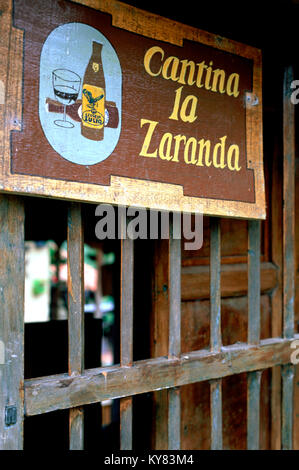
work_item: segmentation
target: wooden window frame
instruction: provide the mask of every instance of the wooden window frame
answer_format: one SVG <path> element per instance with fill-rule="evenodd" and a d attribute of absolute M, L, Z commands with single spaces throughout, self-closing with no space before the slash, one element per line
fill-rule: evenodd
<path fill-rule="evenodd" d="M 282 381 L 281 418 L 281 448 L 291 450 L 293 439 L 293 404 L 294 366 L 290 362 L 291 343 L 299 336 L 294 334 L 294 239 L 295 223 L 294 200 L 294 164 L 295 158 L 294 127 L 294 108 L 290 100 L 290 85 L 293 78 L 291 66 L 285 70 L 283 118 L 284 133 L 283 190 L 283 327 L 282 336 L 260 340 L 260 297 L 261 283 L 260 240 L 261 234 L 260 221 L 249 220 L 248 249 L 248 343 L 223 347 L 221 341 L 221 296 L 220 275 L 221 269 L 220 232 L 220 222 L 218 218 L 211 218 L 210 293 L 211 304 L 210 325 L 210 349 L 181 354 L 181 246 L 179 240 L 174 239 L 170 229 L 169 252 L 169 334 L 168 355 L 147 360 L 133 361 L 133 264 L 134 242 L 128 239 L 121 241 L 121 349 L 119 365 L 84 370 L 84 324 L 83 233 L 81 207 L 80 203 L 70 203 L 68 216 L 68 284 L 69 334 L 69 373 L 24 380 L 24 205 L 21 197 L 1 195 L 0 200 L 1 231 L 0 236 L 0 282 L 1 338 L 6 348 L 5 364 L 1 365 L 2 375 L 0 394 L 0 449 L 21 449 L 23 445 L 23 426 L 24 416 L 31 416 L 61 409 L 70 409 L 70 449 L 83 449 L 84 423 L 83 405 L 120 397 L 120 435 L 121 449 L 132 449 L 132 397 L 137 394 L 168 389 L 168 449 L 180 449 L 180 386 L 202 381 L 210 381 L 211 405 L 211 449 L 222 449 L 222 378 L 243 372 L 247 372 L 247 449 L 259 449 L 260 393 L 261 375 L 263 370 L 280 365 Z M 122 224 L 127 222 L 123 217 Z"/>

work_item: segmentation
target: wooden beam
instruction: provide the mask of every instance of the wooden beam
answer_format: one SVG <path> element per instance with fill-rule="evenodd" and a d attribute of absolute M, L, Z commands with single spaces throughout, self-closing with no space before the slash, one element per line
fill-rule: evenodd
<path fill-rule="evenodd" d="M 172 214 L 170 225 L 169 252 L 169 342 L 168 358 L 179 358 L 181 351 L 181 240 L 174 238 L 176 229 L 176 215 Z M 181 442 L 180 430 L 181 426 L 181 408 L 180 389 L 170 389 L 168 393 L 168 400 L 169 404 L 168 411 L 168 450 L 179 450 Z"/>
<path fill-rule="evenodd" d="M 293 67 L 290 66 L 285 69 L 284 79 L 283 112 L 283 151 L 284 155 L 283 164 L 283 334 L 284 338 L 289 338 L 293 336 L 294 332 L 294 313 L 295 291 L 295 112 L 293 103 L 291 101 L 291 84 L 294 78 L 293 73 Z M 293 407 L 294 365 L 282 366 L 282 448 L 288 450 L 293 449 Z"/>
<path fill-rule="evenodd" d="M 23 388 L 24 372 L 24 281 L 25 275 L 24 268 L 25 264 L 24 231 L 24 207 L 22 198 L 12 196 L 0 195 L 0 315 L 0 337 L 1 345 L 0 376 L 0 450 L 19 450 L 23 448 L 24 389 Z"/>
<path fill-rule="evenodd" d="M 85 370 L 83 375 L 79 377 L 69 377 L 67 373 L 36 379 L 25 380 L 25 406 L 26 416 L 34 415 L 59 409 L 63 409 L 106 400 L 175 387 L 197 382 L 215 379 L 245 372 L 269 368 L 279 364 L 286 364 L 290 362 L 291 341 L 299 338 L 296 334 L 293 339 L 274 338 L 261 341 L 259 346 L 238 343 L 234 345 L 222 348 L 221 352 L 215 353 L 205 350 L 181 354 L 180 358 L 169 359 L 164 357 L 134 362 L 132 367 L 115 366 Z"/>
<path fill-rule="evenodd" d="M 210 245 L 210 348 L 212 352 L 220 352 L 222 344 L 221 331 L 221 286 L 220 282 L 221 272 L 221 241 L 220 218 L 210 218 L 210 236 L 211 240 Z M 223 445 L 222 428 L 222 379 L 216 379 L 210 383 L 211 411 L 211 450 L 221 450 Z"/>
<path fill-rule="evenodd" d="M 284 85 L 283 128 L 283 146 L 284 150 L 283 173 L 283 314 L 283 333 L 286 338 L 293 336 L 294 328 L 294 307 L 295 285 L 295 184 L 295 115 L 294 106 L 291 101 L 291 85 L 293 78 L 293 71 L 291 66 L 285 70 Z"/>
<path fill-rule="evenodd" d="M 261 380 L 262 372 L 261 370 L 255 371 L 247 373 L 247 450 L 259 450 L 260 446 L 260 400 Z"/>
<path fill-rule="evenodd" d="M 293 418 L 294 396 L 294 365 L 290 364 L 285 364 L 281 366 L 282 378 L 282 450 L 293 450 Z"/>
<path fill-rule="evenodd" d="M 261 237 L 260 238 L 261 232 L 260 221 L 249 221 L 248 224 L 248 344 L 259 344 L 260 338 L 261 319 L 260 312 L 260 269 L 261 271 L 260 261 L 261 251 L 260 247 Z"/>
<path fill-rule="evenodd" d="M 67 281 L 68 291 L 68 339 L 69 349 L 68 353 L 69 369 L 69 376 L 82 375 L 84 368 L 84 236 L 82 220 L 81 203 L 70 203 L 68 212 L 67 231 L 67 261 L 68 277 Z M 69 420 L 69 442 L 70 450 L 83 450 L 84 446 L 84 409 L 81 407 L 70 409 Z"/>
<path fill-rule="evenodd" d="M 211 306 L 210 331 L 210 346 L 212 351 L 220 351 L 222 345 L 221 334 L 221 286 L 220 282 L 221 274 L 221 243 L 220 222 L 220 218 L 210 218 L 210 231 L 211 235 L 210 252 L 210 302 Z"/>
<path fill-rule="evenodd" d="M 210 289 L 209 266 L 195 266 L 191 267 L 182 267 L 182 301 L 205 299 L 209 299 Z M 221 294 L 222 298 L 226 297 L 241 296 L 246 296 L 248 292 L 248 266 L 245 264 L 229 264 L 221 265 Z M 278 270 L 276 266 L 268 261 L 261 263 L 261 294 L 271 292 L 278 284 Z"/>
<path fill-rule="evenodd" d="M 271 260 L 278 268 L 278 281 L 277 286 L 273 291 L 270 297 L 272 314 L 271 317 L 271 337 L 278 337 L 282 335 L 282 273 L 283 269 L 282 254 L 282 185 L 281 170 L 282 166 L 281 159 L 281 154 L 279 150 L 279 138 L 280 128 L 276 123 L 276 129 L 273 145 L 273 154 L 271 178 L 271 248 Z M 279 450 L 281 447 L 281 370 L 280 366 L 275 366 L 271 371 L 271 443 L 270 448 L 273 450 Z M 271 125 L 275 128 L 275 124 L 273 121 Z"/>
<path fill-rule="evenodd" d="M 121 366 L 130 367 L 133 361 L 133 303 L 134 263 L 134 243 L 132 239 L 126 238 L 121 240 L 121 305 L 120 356 Z M 127 397 L 120 400 L 120 444 L 121 450 L 132 450 L 133 442 L 132 426 L 133 414 L 133 404 L 132 397 Z M 128 221 L 125 211 L 122 211 L 120 220 L 122 233 L 126 234 Z"/>
<path fill-rule="evenodd" d="M 260 299 L 260 261 L 261 251 L 260 247 L 261 239 L 261 226 L 260 221 L 254 221 L 252 220 L 248 222 L 248 344 L 253 344 L 258 345 L 260 341 L 261 318 Z M 260 430 L 260 401 L 261 371 L 255 371 L 247 373 L 247 450 L 258 450 L 260 446 L 259 432 Z"/>
<path fill-rule="evenodd" d="M 153 264 L 152 297 L 151 326 L 151 357 L 154 358 L 168 355 L 169 329 L 169 297 L 168 293 L 169 279 L 169 240 L 163 239 L 155 240 L 155 246 Z M 152 447 L 154 450 L 162 450 L 167 449 L 168 445 L 168 390 L 161 390 L 153 393 Z"/>

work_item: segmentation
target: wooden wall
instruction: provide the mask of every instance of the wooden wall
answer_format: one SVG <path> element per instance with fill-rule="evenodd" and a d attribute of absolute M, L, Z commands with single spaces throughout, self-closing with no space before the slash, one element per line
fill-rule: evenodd
<path fill-rule="evenodd" d="M 262 223 L 261 252 L 261 339 L 281 336 L 282 315 L 282 122 L 280 96 L 282 101 L 282 75 L 278 75 L 277 79 L 265 93 L 264 121 L 265 167 L 267 206 L 267 220 Z M 222 317 L 222 333 L 223 345 L 247 341 L 247 244 L 248 230 L 246 221 L 229 219 L 221 219 L 222 246 L 221 301 Z M 185 251 L 182 243 L 182 353 L 209 347 L 209 318 L 210 314 L 209 289 L 209 218 L 205 216 L 203 247 L 196 251 Z M 210 449 L 210 390 L 208 382 L 186 386 L 182 388 L 181 432 L 183 449 Z M 246 427 L 247 413 L 246 390 L 246 374 L 240 374 L 223 379 L 223 445 L 225 449 L 246 449 Z M 263 372 L 261 386 L 261 416 L 260 449 L 279 449 L 281 444 L 280 428 L 281 424 L 280 408 L 281 390 L 280 366 Z M 152 330 L 152 356 L 167 355 L 167 242 L 157 242 L 153 297 Z M 167 395 L 164 391 L 155 393 L 154 402 L 154 413 L 158 420 L 153 426 L 152 445 L 163 449 L 166 445 L 166 405 Z M 296 160 L 296 274 L 295 333 L 299 330 L 299 156 Z M 294 448 L 299 450 L 299 366 L 296 370 L 294 397 Z M 271 75 L 271 70 L 266 70 L 265 79 Z"/>

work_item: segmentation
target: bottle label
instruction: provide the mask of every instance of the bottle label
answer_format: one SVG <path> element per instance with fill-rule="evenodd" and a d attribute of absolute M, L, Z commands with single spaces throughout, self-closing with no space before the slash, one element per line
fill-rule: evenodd
<path fill-rule="evenodd" d="M 100 129 L 104 126 L 105 112 L 105 92 L 103 88 L 90 85 L 84 84 L 82 90 L 82 123 L 84 126 L 96 129 Z"/>

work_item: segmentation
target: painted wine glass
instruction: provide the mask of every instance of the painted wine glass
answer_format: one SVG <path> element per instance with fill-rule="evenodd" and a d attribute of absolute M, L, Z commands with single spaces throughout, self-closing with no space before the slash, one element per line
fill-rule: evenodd
<path fill-rule="evenodd" d="M 74 72 L 67 69 L 57 69 L 52 72 L 52 79 L 54 92 L 56 99 L 64 105 L 63 119 L 59 119 L 54 121 L 57 126 L 65 128 L 73 128 L 74 124 L 66 119 L 66 106 L 73 104 L 76 102 L 80 88 L 81 80 L 80 76 Z"/>

